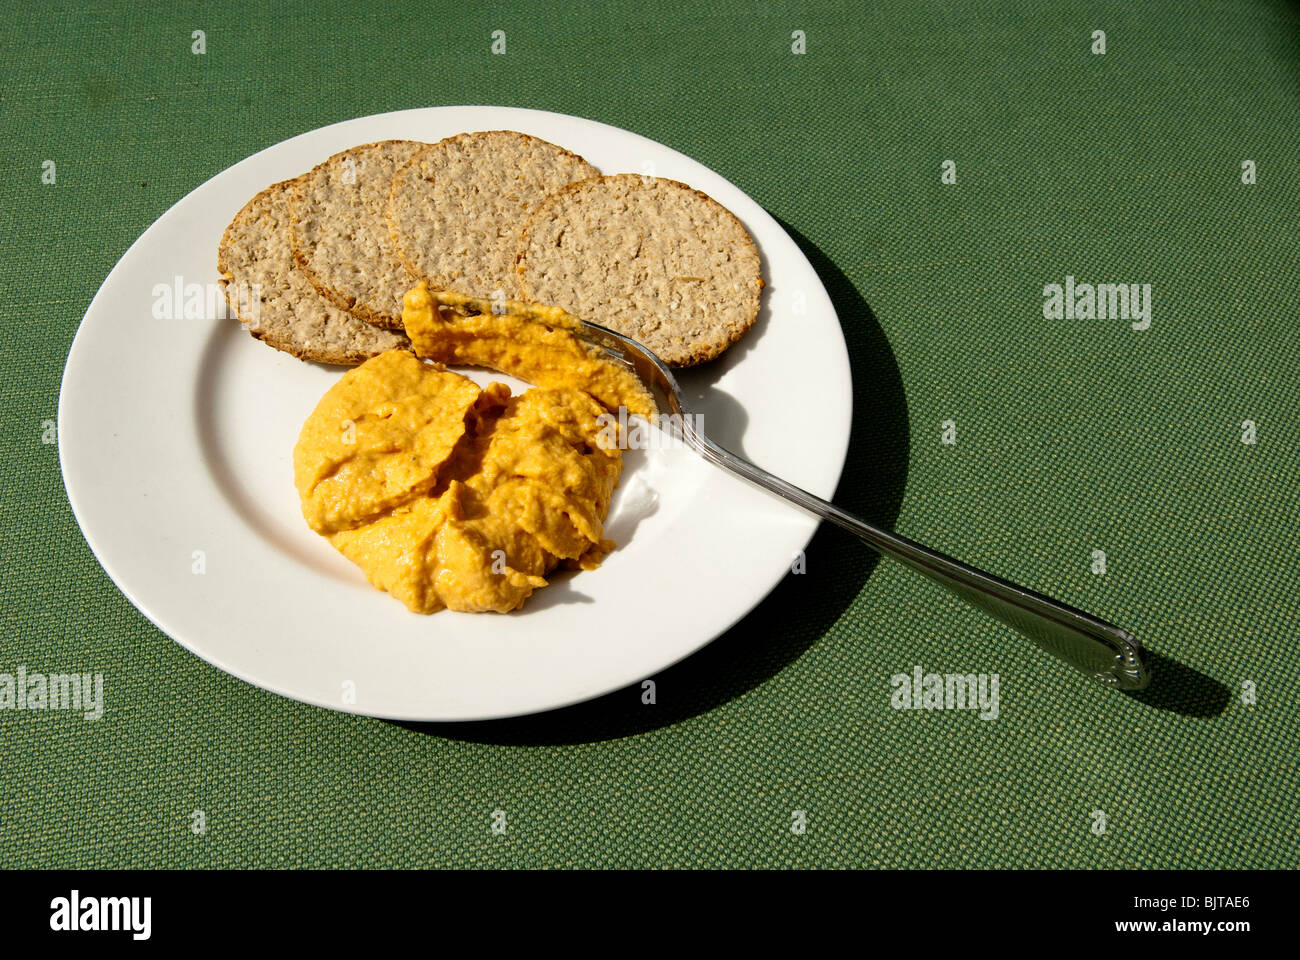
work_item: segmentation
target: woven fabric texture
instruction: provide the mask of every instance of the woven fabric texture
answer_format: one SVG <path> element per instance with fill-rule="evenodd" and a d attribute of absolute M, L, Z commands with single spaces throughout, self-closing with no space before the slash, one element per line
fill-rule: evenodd
<path fill-rule="evenodd" d="M 804 867 L 1279 867 L 1296 865 L 1300 638 L 1300 363 L 1300 6 L 1285 2 L 591 4 L 49 2 L 13 7 L 0 26 L 0 271 L 3 547 L 0 551 L 0 671 L 101 671 L 106 679 L 104 718 L 0 708 L 0 866 Z M 208 666 L 155 629 L 115 588 L 88 549 L 69 508 L 50 431 L 67 349 L 91 297 L 124 250 L 167 208 L 224 167 L 295 134 L 353 116 L 461 102 L 548 108 L 625 127 L 687 153 L 736 183 L 782 222 L 814 263 L 838 308 L 854 366 L 854 440 L 838 500 L 908 535 L 1129 627 L 1156 652 L 1155 683 L 1139 698 L 1097 688 L 1000 626 L 834 530 L 817 534 L 806 563 L 727 636 L 658 677 L 654 706 L 632 689 L 546 716 L 465 726 L 409 726 L 327 712 L 268 694 Z M 998 674 L 999 712 L 894 709 L 893 676 L 923 671 Z M 1150 285 L 1150 321 L 1044 317 L 1044 286 L 1076 282 Z M 495 30 L 505 31 L 506 54 L 490 53 Z"/>

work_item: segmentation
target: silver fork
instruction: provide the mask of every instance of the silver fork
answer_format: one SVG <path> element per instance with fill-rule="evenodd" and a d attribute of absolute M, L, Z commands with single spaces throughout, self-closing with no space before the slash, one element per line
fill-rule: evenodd
<path fill-rule="evenodd" d="M 773 475 L 725 449 L 697 431 L 673 374 L 657 356 L 636 341 L 599 325 L 578 321 L 578 336 L 632 368 L 651 391 L 660 411 L 677 415 L 668 424 L 703 458 L 854 534 L 883 555 L 900 562 L 952 591 L 960 598 L 1000 620 L 1056 656 L 1104 684 L 1122 690 L 1141 690 L 1150 681 L 1140 642 L 1127 631 L 1053 599 L 980 570 L 867 521 Z"/>

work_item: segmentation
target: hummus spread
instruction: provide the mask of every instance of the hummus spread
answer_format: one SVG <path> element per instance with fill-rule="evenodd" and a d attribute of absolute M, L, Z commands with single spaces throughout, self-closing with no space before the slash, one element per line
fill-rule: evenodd
<path fill-rule="evenodd" d="M 455 334 L 456 362 L 487 362 L 523 376 L 527 370 L 547 382 L 516 397 L 500 382 L 481 389 L 469 379 L 399 349 L 380 354 L 344 375 L 324 396 L 304 425 L 294 452 L 295 480 L 306 522 L 364 571 L 371 584 L 392 594 L 413 611 L 427 613 L 442 609 L 506 612 L 518 608 L 560 562 L 591 569 L 614 544 L 602 539 L 603 520 L 623 466 L 619 449 L 608 442 L 606 409 L 584 389 L 582 373 L 563 374 L 563 365 L 545 360 L 548 338 L 511 347 L 503 337 L 487 336 L 495 351 L 470 347 Z M 592 370 L 606 398 L 637 401 L 613 379 L 604 380 Z M 431 327 L 422 328 L 417 297 L 414 328 L 426 330 L 426 350 L 442 335 Z"/>
<path fill-rule="evenodd" d="M 589 394 L 615 414 L 620 407 L 653 421 L 657 412 L 654 399 L 637 375 L 625 366 L 610 359 L 575 336 L 578 321 L 559 307 L 511 302 L 495 305 L 505 312 L 493 312 L 491 303 L 448 292 L 431 293 L 423 282 L 405 294 L 403 316 L 404 327 L 417 354 L 444 364 L 478 366 L 500 371 L 542 387 L 576 388 Z"/>

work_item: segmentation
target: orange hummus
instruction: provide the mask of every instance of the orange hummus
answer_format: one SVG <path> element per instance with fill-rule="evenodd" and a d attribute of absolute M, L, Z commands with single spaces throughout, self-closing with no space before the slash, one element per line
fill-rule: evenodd
<path fill-rule="evenodd" d="M 603 538 L 603 522 L 622 468 L 621 451 L 610 441 L 610 409 L 654 416 L 654 402 L 634 374 L 586 349 L 567 328 L 562 310 L 555 317 L 514 314 L 460 315 L 438 306 L 424 284 L 407 294 L 404 321 L 417 353 L 442 362 L 430 364 L 403 350 L 388 351 L 349 371 L 327 392 L 304 424 L 294 451 L 295 482 L 306 522 L 363 570 L 369 581 L 419 613 L 445 608 L 471 612 L 516 610 L 559 564 L 593 568 L 614 545 Z M 500 382 L 483 388 L 441 365 L 445 362 L 492 367 L 539 385 L 516 397 Z"/>
<path fill-rule="evenodd" d="M 543 387 L 577 388 L 591 395 L 609 410 L 617 412 L 620 407 L 653 421 L 657 410 L 651 394 L 633 371 L 602 356 L 573 335 L 578 321 L 559 307 L 511 302 L 493 304 L 448 292 L 431 293 L 423 281 L 404 296 L 403 324 L 417 354 L 440 363 L 487 367 Z M 470 316 L 458 311 L 466 308 L 483 310 Z M 493 305 L 504 312 L 492 312 Z"/>

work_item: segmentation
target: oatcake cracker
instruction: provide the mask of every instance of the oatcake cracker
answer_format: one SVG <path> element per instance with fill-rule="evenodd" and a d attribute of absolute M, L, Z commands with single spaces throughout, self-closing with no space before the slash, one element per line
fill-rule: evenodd
<path fill-rule="evenodd" d="M 356 364 L 389 349 L 410 347 L 403 333 L 381 329 L 343 312 L 321 298 L 295 262 L 290 244 L 288 196 L 296 181 L 283 181 L 260 192 L 241 209 L 224 233 L 218 252 L 218 270 L 230 307 L 253 336 L 301 359 L 334 364 Z M 256 301 L 249 295 L 256 289 Z"/>
<path fill-rule="evenodd" d="M 541 201 L 572 182 L 600 174 L 582 158 L 546 141 L 514 131 L 489 131 L 455 135 L 426 148 L 394 175 L 387 208 L 387 223 L 396 253 L 412 276 L 435 287 L 486 298 L 516 297 L 514 263 L 520 228 Z"/>
<path fill-rule="evenodd" d="M 393 173 L 429 144 L 414 141 L 390 140 L 353 147 L 332 156 L 299 179 L 290 199 L 294 255 L 303 271 L 320 294 L 336 306 L 364 320 L 385 327 L 401 329 L 402 296 L 412 283 L 409 275 L 392 250 L 384 213 Z"/>
<path fill-rule="evenodd" d="M 559 306 L 582 319 L 607 326 L 646 345 L 672 367 L 685 367 L 714 358 L 741 337 L 757 318 L 763 281 L 758 249 L 739 219 L 707 195 L 677 181 L 624 174 L 576 182 L 542 203 L 522 230 L 516 261 L 521 297 Z"/>

